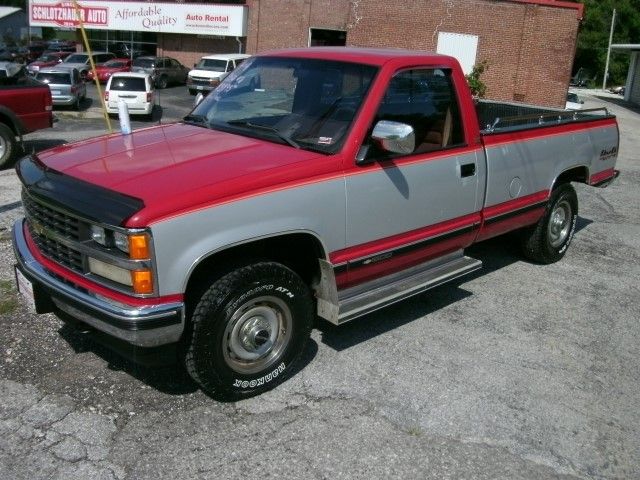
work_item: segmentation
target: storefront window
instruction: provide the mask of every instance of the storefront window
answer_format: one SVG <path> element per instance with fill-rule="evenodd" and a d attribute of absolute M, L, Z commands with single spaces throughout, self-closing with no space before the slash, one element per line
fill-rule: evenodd
<path fill-rule="evenodd" d="M 108 51 L 113 53 L 122 58 L 134 58 L 141 55 L 156 55 L 157 35 L 155 32 L 138 32 L 106 30 L 88 30 L 87 32 L 90 45 L 93 50 Z"/>

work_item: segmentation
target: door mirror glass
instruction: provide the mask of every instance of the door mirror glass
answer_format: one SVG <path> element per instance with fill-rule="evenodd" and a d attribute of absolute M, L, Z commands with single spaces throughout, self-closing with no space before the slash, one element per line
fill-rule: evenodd
<path fill-rule="evenodd" d="M 385 120 L 381 120 L 374 127 L 371 137 L 380 149 L 386 152 L 401 154 L 409 154 L 413 152 L 415 148 L 415 133 L 412 127 L 404 123 Z"/>

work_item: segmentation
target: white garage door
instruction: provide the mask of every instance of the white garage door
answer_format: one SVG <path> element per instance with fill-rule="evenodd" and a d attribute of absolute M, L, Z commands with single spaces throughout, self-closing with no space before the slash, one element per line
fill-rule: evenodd
<path fill-rule="evenodd" d="M 439 32 L 438 36 L 437 53 L 453 56 L 459 61 L 465 74 L 470 74 L 476 61 L 476 57 L 478 42 L 478 36 L 465 34 L 443 32 Z"/>

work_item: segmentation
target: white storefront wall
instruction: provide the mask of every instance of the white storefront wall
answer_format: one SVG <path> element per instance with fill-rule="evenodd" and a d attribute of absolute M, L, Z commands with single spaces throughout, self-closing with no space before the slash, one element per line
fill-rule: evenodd
<path fill-rule="evenodd" d="M 86 29 L 134 31 L 162 33 L 175 33 L 240 37 L 246 36 L 247 24 L 247 7 L 242 5 L 196 4 L 183 4 L 156 2 L 134 2 L 79 0 L 77 11 L 73 2 L 56 0 L 29 0 L 29 22 L 31 26 L 66 27 L 79 27 L 78 14 Z"/>

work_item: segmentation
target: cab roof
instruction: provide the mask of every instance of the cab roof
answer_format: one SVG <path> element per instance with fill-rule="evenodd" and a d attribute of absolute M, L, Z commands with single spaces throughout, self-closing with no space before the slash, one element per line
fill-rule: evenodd
<path fill-rule="evenodd" d="M 386 48 L 333 47 L 308 47 L 310 48 L 287 49 L 267 51 L 258 55 L 261 56 L 268 56 L 291 57 L 320 59 L 359 63 L 381 66 L 386 63 L 392 61 L 404 60 L 409 63 L 416 61 L 426 64 L 433 64 L 448 65 L 455 64 L 456 60 L 452 57 L 431 52 L 426 51 Z"/>

